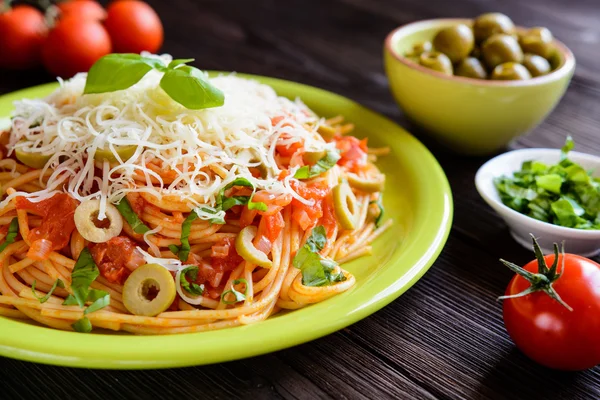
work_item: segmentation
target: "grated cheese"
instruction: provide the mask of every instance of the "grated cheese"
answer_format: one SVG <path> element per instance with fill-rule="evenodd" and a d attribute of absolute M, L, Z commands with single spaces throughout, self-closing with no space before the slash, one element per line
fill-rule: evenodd
<path fill-rule="evenodd" d="M 275 159 L 275 145 L 303 141 L 306 150 L 334 150 L 335 145 L 326 143 L 308 124 L 315 126 L 322 121 L 299 100 L 293 101 L 278 96 L 270 86 L 238 77 L 234 74 L 210 78 L 211 83 L 225 93 L 225 104 L 221 107 L 199 110 L 188 110 L 174 101 L 158 86 L 163 73 L 152 70 L 139 83 L 126 90 L 102 94 L 82 95 L 87 74 L 79 74 L 67 81 L 60 81 L 61 87 L 44 99 L 16 101 L 8 148 L 11 153 L 16 149 L 51 157 L 44 169 L 52 171 L 44 190 L 33 193 L 18 192 L 4 200 L 2 207 L 14 196 L 24 196 L 33 201 L 40 201 L 51 196 L 57 191 L 67 192 L 79 201 L 100 198 L 102 212 L 108 201 L 116 203 L 129 192 L 145 192 L 160 199 L 165 195 L 175 195 L 192 208 L 204 219 L 214 218 L 215 214 L 203 212 L 201 207 L 214 207 L 219 190 L 238 177 L 244 177 L 260 189 L 276 194 L 288 193 L 305 204 L 313 204 L 294 191 L 291 185 L 293 173 L 280 182 L 277 178 L 280 172 Z M 94 155 L 98 149 L 110 150 L 118 161 L 113 163 L 94 161 Z M 124 161 L 117 152 L 118 146 L 137 146 L 134 156 Z M 249 169 L 260 165 L 266 172 L 265 177 L 254 178 Z M 171 56 L 155 56 L 168 65 Z M 272 118 L 281 118 L 273 127 Z M 285 141 L 276 142 L 283 135 L 287 135 Z"/>

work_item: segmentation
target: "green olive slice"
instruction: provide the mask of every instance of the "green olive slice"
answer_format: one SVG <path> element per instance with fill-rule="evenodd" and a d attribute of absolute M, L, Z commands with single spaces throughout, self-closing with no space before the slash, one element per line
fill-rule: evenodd
<path fill-rule="evenodd" d="M 266 254 L 256 248 L 252 242 L 257 233 L 257 227 L 250 225 L 241 230 L 237 238 L 236 237 L 235 247 L 238 254 L 246 261 L 264 268 L 272 268 L 272 261 L 268 258 Z"/>
<path fill-rule="evenodd" d="M 168 270 L 158 264 L 145 264 L 134 270 L 124 283 L 122 295 L 123 300 L 123 304 L 128 311 L 135 315 L 142 316 L 155 316 L 167 310 L 174 300 L 176 295 L 176 291 L 174 279 Z"/>
<path fill-rule="evenodd" d="M 358 210 L 358 206 L 356 198 L 350 187 L 347 183 L 343 182 L 334 187 L 333 191 L 334 209 L 339 222 L 343 229 L 351 230 L 355 229 L 356 223 L 356 214 Z"/>
<path fill-rule="evenodd" d="M 37 169 L 42 169 L 51 157 L 51 155 L 43 155 L 38 153 L 26 152 L 19 148 L 15 150 L 15 154 L 17 159 L 24 164 L 29 167 Z"/>
<path fill-rule="evenodd" d="M 97 161 L 102 161 L 106 160 L 112 163 L 118 161 L 113 152 L 109 149 L 103 149 L 97 148 L 94 155 L 94 159 Z M 116 151 L 119 156 L 123 161 L 127 160 L 133 156 L 137 148 L 137 145 L 131 145 L 129 146 L 116 146 Z"/>
<path fill-rule="evenodd" d="M 319 125 L 318 129 L 317 127 L 317 132 L 326 140 L 330 140 L 334 138 L 337 132 L 336 129 L 330 126 L 326 125 Z"/>
<path fill-rule="evenodd" d="M 363 192 L 370 193 L 378 192 L 383 190 L 385 182 L 385 176 L 382 174 L 378 174 L 374 176 L 364 177 L 360 177 L 355 174 L 349 173 L 347 175 L 347 179 L 350 186 L 354 188 Z"/>
<path fill-rule="evenodd" d="M 306 151 L 303 156 L 304 161 L 308 164 L 312 165 L 316 163 L 324 157 L 326 156 L 326 151 L 322 150 L 320 151 Z"/>

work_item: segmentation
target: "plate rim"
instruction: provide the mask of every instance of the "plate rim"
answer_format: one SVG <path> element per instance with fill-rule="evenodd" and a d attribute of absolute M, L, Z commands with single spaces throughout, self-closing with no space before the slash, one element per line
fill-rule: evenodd
<path fill-rule="evenodd" d="M 147 356 L 140 349 L 124 351 L 119 349 L 118 358 L 108 349 L 95 348 L 82 350 L 65 347 L 64 343 L 56 347 L 35 341 L 26 342 L 18 333 L 23 330 L 32 332 L 46 343 L 52 343 L 52 340 L 67 341 L 70 336 L 82 334 L 62 331 L 32 325 L 0 316 L 0 355 L 12 358 L 52 365 L 85 368 L 120 369 L 150 369 L 205 365 L 257 356 L 306 343 L 339 330 L 359 321 L 376 312 L 400 296 L 420 279 L 436 260 L 446 243 L 451 230 L 454 208 L 450 184 L 440 164 L 430 151 L 417 139 L 394 121 L 344 96 L 313 86 L 286 80 L 253 74 L 236 73 L 237 76 L 258 80 L 271 86 L 286 86 L 300 90 L 315 92 L 319 95 L 343 103 L 348 107 L 357 107 L 365 111 L 372 118 L 391 124 L 425 156 L 429 158 L 428 163 L 432 170 L 432 177 L 440 187 L 436 189 L 442 195 L 437 206 L 441 207 L 441 218 L 427 249 L 408 271 L 385 285 L 384 290 L 372 297 L 365 304 L 355 304 L 352 310 L 324 325 L 308 331 L 304 327 L 301 334 L 284 337 L 266 329 L 276 322 L 277 316 L 255 325 L 243 326 L 218 331 L 156 336 L 111 335 L 97 334 L 87 336 L 87 342 L 102 344 L 106 336 L 130 344 L 135 340 L 152 347 L 159 347 L 163 342 L 172 343 L 197 335 L 204 335 L 197 340 L 210 339 L 204 347 L 210 346 L 212 342 L 222 342 L 217 334 L 232 330 L 244 337 L 244 330 L 263 332 L 264 336 L 245 335 L 244 346 L 234 345 L 235 353 L 227 352 L 203 359 L 202 354 L 191 352 L 178 359 L 169 356 L 182 355 L 181 349 L 172 354 L 169 348 L 160 348 L 161 358 L 152 357 L 152 350 Z M 0 103 L 17 99 L 24 93 L 35 90 L 45 90 L 56 87 L 58 83 L 54 82 L 23 89 L 0 96 Z M 226 71 L 210 71 L 211 74 L 231 74 Z M 386 262 L 395 262 L 393 257 Z"/>

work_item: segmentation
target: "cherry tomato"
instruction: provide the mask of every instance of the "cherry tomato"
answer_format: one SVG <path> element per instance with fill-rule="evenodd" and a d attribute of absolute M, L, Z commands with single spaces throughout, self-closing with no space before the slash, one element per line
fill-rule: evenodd
<path fill-rule="evenodd" d="M 42 50 L 42 56 L 44 65 L 52 74 L 66 78 L 74 75 L 79 72 L 86 72 L 101 57 L 111 52 L 111 45 L 110 38 L 104 27 L 97 21 L 81 19 L 74 17 L 61 18 L 54 29 L 50 31 Z"/>
<path fill-rule="evenodd" d="M 95 0 L 70 0 L 72 1 L 60 2 L 57 6 L 61 13 L 60 14 L 61 18 L 65 18 L 73 16 L 82 19 L 99 20 L 103 20 L 106 18 L 107 14 L 103 7 Z"/>
<path fill-rule="evenodd" d="M 130 53 L 139 53 L 143 51 L 148 51 L 155 54 L 160 48 L 163 42 L 163 28 L 160 20 L 158 16 L 151 6 L 141 1 L 133 0 L 122 0 L 113 2 L 108 6 L 107 10 L 108 14 L 105 23 L 106 28 L 110 34 L 115 52 Z"/>
<path fill-rule="evenodd" d="M 550 290 L 556 292 L 564 305 L 542 290 L 520 297 L 505 299 L 503 306 L 504 323 L 509 334 L 519 349 L 533 360 L 547 367 L 564 370 L 581 370 L 590 368 L 600 363 L 600 265 L 589 259 L 574 254 L 560 254 L 558 258 L 558 272 L 563 274 L 559 276 L 552 276 L 551 271 L 545 274 L 552 284 Z M 520 275 L 515 275 L 506 289 L 506 296 L 514 296 L 531 287 L 531 283 Z M 538 273 L 538 261 L 532 261 L 522 268 L 532 273 Z M 544 257 L 546 265 L 552 265 L 557 255 L 548 255 Z"/>
<path fill-rule="evenodd" d="M 18 5 L 0 15 L 0 67 L 12 69 L 22 69 L 31 68 L 39 65 L 41 58 L 41 50 L 47 30 L 45 23 L 43 14 L 38 10 L 33 7 L 25 5 Z"/>

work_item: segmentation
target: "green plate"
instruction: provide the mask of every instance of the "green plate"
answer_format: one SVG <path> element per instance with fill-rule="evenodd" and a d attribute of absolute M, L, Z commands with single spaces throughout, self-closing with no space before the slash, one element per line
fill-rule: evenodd
<path fill-rule="evenodd" d="M 57 365 L 94 368 L 131 369 L 176 367 L 215 363 L 258 355 L 297 345 L 326 335 L 352 324 L 373 313 L 397 298 L 417 281 L 433 263 L 445 244 L 451 225 L 453 210 L 451 191 L 443 171 L 435 159 L 419 141 L 393 122 L 346 98 L 317 88 L 277 79 L 239 74 L 270 85 L 281 95 L 292 98 L 299 97 L 312 109 L 320 115 L 328 117 L 342 115 L 356 126 L 355 134 L 359 137 L 368 137 L 371 146 L 389 146 L 392 154 L 381 158 L 378 164 L 387 176 L 384 200 L 386 217 L 394 220 L 393 226 L 374 243 L 374 255 L 356 260 L 344 266 L 356 276 L 357 283 L 355 287 L 344 293 L 320 303 L 302 309 L 280 314 L 260 323 L 217 331 L 163 336 L 140 336 L 99 333 L 86 334 L 61 331 L 0 317 L 0 355 L 26 360 Z M 0 97 L 0 118 L 10 116 L 14 99 L 43 97 L 57 87 L 55 83 L 23 90 Z"/>

